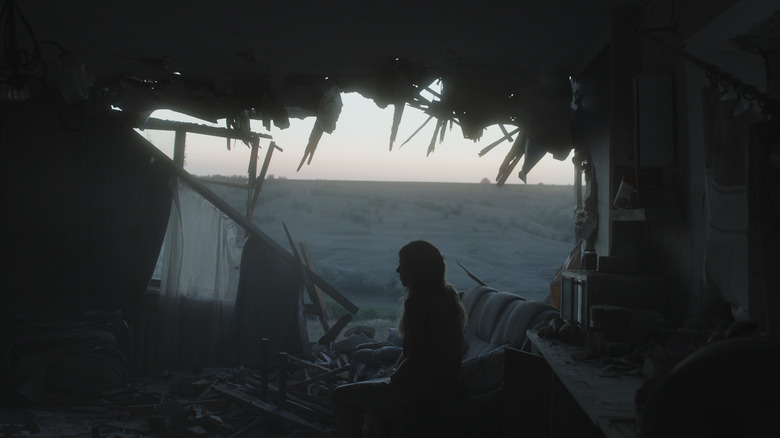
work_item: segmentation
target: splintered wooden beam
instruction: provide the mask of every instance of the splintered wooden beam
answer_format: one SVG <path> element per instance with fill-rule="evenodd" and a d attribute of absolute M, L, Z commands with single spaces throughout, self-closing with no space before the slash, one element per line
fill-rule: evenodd
<path fill-rule="evenodd" d="M 310 281 L 314 284 L 313 280 L 316 276 L 313 271 L 313 270 L 302 261 L 294 244 L 291 236 L 284 222 L 283 223 L 283 227 L 285 231 L 288 241 L 292 248 L 293 256 L 303 271 L 305 281 Z M 329 295 L 346 309 L 353 314 L 356 314 L 358 309 L 349 299 L 334 290 L 330 291 L 326 289 L 322 288 L 323 291 Z"/>
<path fill-rule="evenodd" d="M 324 132 L 319 122 L 319 117 L 314 125 L 310 134 L 308 142 L 306 147 L 305 152 L 297 168 L 297 171 L 300 171 L 304 163 L 310 164 L 317 147 L 321 139 Z"/>
<path fill-rule="evenodd" d="M 184 167 L 185 150 L 186 138 L 186 131 L 182 130 L 175 130 L 174 147 L 174 153 L 173 160 L 176 165 L 180 168 Z"/>
<path fill-rule="evenodd" d="M 401 121 L 405 106 L 406 106 L 405 102 L 395 103 L 394 106 L 393 120 L 392 122 L 389 149 L 391 151 L 396 138 L 399 126 Z"/>
<path fill-rule="evenodd" d="M 256 194 L 259 190 L 257 176 L 257 163 L 259 147 L 259 140 L 254 138 L 251 142 L 251 149 L 248 170 L 248 185 L 249 189 L 247 192 L 246 214 L 248 220 L 251 220 L 254 208 L 254 204 L 252 203 L 253 195 L 253 190 Z"/>
<path fill-rule="evenodd" d="M 502 132 L 507 140 L 508 141 L 512 142 L 513 140 L 510 133 L 507 131 L 503 124 L 498 124 L 499 127 Z"/>
<path fill-rule="evenodd" d="M 336 339 L 341 332 L 352 319 L 352 315 L 343 315 L 336 323 L 335 325 L 318 340 L 318 344 L 327 346 Z"/>
<path fill-rule="evenodd" d="M 272 404 L 263 401 L 257 398 L 236 389 L 224 383 L 218 383 L 213 386 L 214 390 L 230 398 L 243 403 L 281 420 L 297 424 L 312 430 L 319 432 L 323 432 L 319 427 L 300 417 L 290 412 L 283 410 Z"/>
<path fill-rule="evenodd" d="M 324 304 L 321 297 L 317 292 L 316 287 L 314 284 L 304 271 L 303 278 L 305 288 L 312 302 L 318 310 L 317 315 L 325 331 L 329 330 L 329 326 L 326 319 L 326 315 L 324 311 Z M 310 263 L 307 263 L 307 261 L 297 250 L 292 237 L 285 223 L 282 222 L 283 227 L 294 256 L 300 263 L 305 265 L 311 269 Z M 301 310 L 305 310 L 303 307 Z"/>
<path fill-rule="evenodd" d="M 275 149 L 283 152 L 283 149 L 276 145 L 276 144 L 273 140 L 269 146 L 259 175 L 258 175 L 253 189 L 251 201 L 248 206 L 248 213 L 247 218 L 251 221 L 263 183 L 266 177 L 272 155 Z"/>
<path fill-rule="evenodd" d="M 459 262 L 455 262 L 466 272 L 467 275 L 481 286 L 486 286 L 488 285 L 476 276 L 476 275 L 471 272 L 464 266 Z"/>
<path fill-rule="evenodd" d="M 312 282 L 308 282 L 311 284 L 313 294 L 312 299 L 319 308 L 319 312 L 318 316 L 325 332 L 331 330 L 327 321 L 328 317 L 328 313 L 326 305 L 322 296 L 321 290 L 317 285 Z M 308 248 L 305 242 L 301 241 L 299 243 L 304 264 L 310 269 L 314 270 Z"/>
<path fill-rule="evenodd" d="M 527 135 L 520 134 L 515 140 L 510 150 L 507 154 L 502 164 L 499 169 L 499 172 L 496 178 L 496 182 L 497 186 L 502 186 L 506 181 L 523 156 L 525 152 L 524 146 L 527 139 Z"/>
<path fill-rule="evenodd" d="M 402 147 L 412 139 L 419 131 L 423 129 L 423 127 L 434 117 L 430 114 L 429 117 L 403 142 L 399 148 Z"/>
<path fill-rule="evenodd" d="M 274 137 L 267 134 L 257 133 L 250 131 L 241 131 L 233 129 L 204 125 L 193 123 L 164 120 L 153 118 L 149 118 L 144 125 L 138 128 L 143 130 L 148 129 L 158 130 L 179 131 L 226 138 L 232 138 L 247 141 L 260 138 L 271 139 Z"/>
<path fill-rule="evenodd" d="M 491 150 L 496 146 L 501 143 L 507 140 L 507 139 L 511 141 L 511 136 L 518 133 L 520 130 L 520 128 L 517 128 L 512 131 L 508 133 L 504 136 L 495 141 L 481 150 L 477 155 L 481 157 Z"/>
<path fill-rule="evenodd" d="M 306 273 L 306 271 L 301 271 L 303 283 L 300 287 L 298 294 L 298 310 L 297 314 L 300 336 L 301 334 L 301 341 L 305 351 L 308 351 L 309 344 L 308 331 L 305 321 L 303 297 L 303 289 L 309 291 L 313 290 L 313 283 Z M 282 223 L 283 227 L 292 250 L 294 258 L 303 266 L 303 263 L 287 227 L 283 221 Z"/>

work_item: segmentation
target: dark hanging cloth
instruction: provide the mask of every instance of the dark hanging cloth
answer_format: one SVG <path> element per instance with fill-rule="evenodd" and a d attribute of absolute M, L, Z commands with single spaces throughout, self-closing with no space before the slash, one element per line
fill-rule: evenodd
<path fill-rule="evenodd" d="M 780 282 L 776 273 L 780 263 L 780 123 L 776 120 L 766 120 L 753 125 L 751 133 L 749 171 L 749 250 L 748 257 L 751 261 L 749 272 L 749 297 L 751 318 L 772 333 L 777 334 L 780 330 Z"/>
<path fill-rule="evenodd" d="M 141 137 L 129 127 L 115 119 L 113 112 L 100 108 L 90 108 L 82 112 L 70 107 L 58 106 L 54 102 L 35 100 L 0 105 L 2 131 L 0 171 L 7 182 L 3 187 L 4 225 L 0 231 L 4 254 L 10 261 L 1 270 L 5 286 L 0 294 L 0 325 L 19 315 L 34 313 L 66 318 L 78 318 L 89 312 L 122 310 L 125 319 L 131 321 L 140 314 L 145 294 L 156 265 L 170 210 L 171 195 L 167 185 L 172 173 L 155 160 Z"/>
<path fill-rule="evenodd" d="M 259 348 L 261 339 L 268 338 L 271 351 L 295 354 L 304 352 L 300 322 L 301 317 L 300 300 L 303 284 L 299 270 L 277 254 L 271 246 L 260 238 L 252 236 L 247 240 L 243 251 L 236 303 L 234 334 L 234 343 L 239 358 L 243 365 L 252 367 L 259 365 L 261 357 Z"/>
<path fill-rule="evenodd" d="M 747 292 L 749 261 L 747 256 L 748 250 L 748 150 L 752 125 L 761 119 L 761 115 L 754 110 L 741 108 L 743 104 L 737 96 L 715 84 L 704 88 L 703 123 L 705 162 L 706 227 L 703 286 L 707 295 L 724 299 L 731 304 L 734 317 L 738 319 L 745 318 L 749 308 Z"/>

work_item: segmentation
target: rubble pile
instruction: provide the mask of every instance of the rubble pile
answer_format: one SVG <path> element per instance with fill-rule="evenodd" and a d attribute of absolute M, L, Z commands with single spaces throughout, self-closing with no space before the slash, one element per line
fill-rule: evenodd
<path fill-rule="evenodd" d="M 269 437 L 334 437 L 335 426 L 328 396 L 335 387 L 343 384 L 389 375 L 402 351 L 400 337 L 392 331 L 386 341 L 374 341 L 375 329 L 364 326 L 355 326 L 346 331 L 341 339 L 328 345 L 314 343 L 308 353 L 295 355 L 273 352 L 267 353 L 268 360 L 257 369 L 243 367 L 225 368 L 206 368 L 195 371 L 166 371 L 159 377 L 133 378 L 121 388 L 96 394 L 49 394 L 44 403 L 28 403 L 26 408 L 0 409 L 0 435 L 12 437 L 32 436 L 41 437 L 224 437 L 260 436 Z"/>

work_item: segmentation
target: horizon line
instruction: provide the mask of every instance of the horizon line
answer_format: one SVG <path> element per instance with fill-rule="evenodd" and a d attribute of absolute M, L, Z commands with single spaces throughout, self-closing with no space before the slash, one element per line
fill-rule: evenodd
<path fill-rule="evenodd" d="M 264 181 L 268 180 L 273 181 L 290 181 L 313 182 L 363 182 L 392 183 L 421 183 L 444 184 L 465 184 L 486 185 L 497 186 L 494 181 L 485 182 L 447 181 L 415 180 L 376 180 L 354 179 L 337 179 L 315 178 L 291 178 L 284 176 L 269 175 L 270 178 L 266 177 Z M 571 187 L 574 183 L 561 184 L 557 184 L 541 182 L 528 184 L 522 182 L 505 182 L 504 185 L 509 186 L 532 186 L 537 185 L 552 186 Z M 209 178 L 217 177 L 243 179 L 248 179 L 248 176 L 237 174 L 228 175 L 220 174 L 193 174 L 193 176 L 200 178 Z"/>

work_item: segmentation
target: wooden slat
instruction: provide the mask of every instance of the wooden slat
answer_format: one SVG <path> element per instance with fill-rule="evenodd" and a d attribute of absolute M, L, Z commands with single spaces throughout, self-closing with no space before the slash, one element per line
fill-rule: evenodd
<path fill-rule="evenodd" d="M 257 164 L 259 145 L 259 139 L 252 139 L 250 156 L 248 168 L 248 185 L 249 189 L 247 193 L 246 214 L 247 219 L 251 221 L 254 209 L 253 196 L 254 194 L 259 193 L 260 187 L 257 176 Z"/>
<path fill-rule="evenodd" d="M 275 144 L 277 143 L 272 141 L 269 146 L 262 166 L 253 191 L 251 200 L 248 206 L 248 213 L 247 218 L 251 221 L 263 183 L 266 177 L 271 158 L 275 149 L 283 150 Z"/>
<path fill-rule="evenodd" d="M 173 161 L 178 168 L 183 168 L 184 164 L 185 151 L 186 137 L 186 131 L 182 130 L 177 130 L 175 133 L 174 144 L 174 148 Z"/>
<path fill-rule="evenodd" d="M 173 121 L 149 118 L 144 125 L 139 127 L 141 130 L 149 129 L 156 130 L 181 131 L 218 137 L 239 139 L 245 141 L 250 141 L 254 139 L 261 138 L 272 139 L 271 135 L 246 131 L 241 131 L 233 129 L 224 128 L 185 122 Z"/>
<path fill-rule="evenodd" d="M 496 146 L 501 143 L 507 140 L 507 136 L 504 136 L 482 149 L 478 154 L 480 157 L 484 155 L 491 150 Z M 517 134 L 520 130 L 521 129 L 517 128 L 507 134 L 511 137 L 513 134 Z"/>
<path fill-rule="evenodd" d="M 352 320 L 352 315 L 345 315 L 340 318 L 332 328 L 321 337 L 317 342 L 321 345 L 328 345 L 335 340 L 348 323 Z"/>
<path fill-rule="evenodd" d="M 502 164 L 499 169 L 499 172 L 496 178 L 496 185 L 501 186 L 503 185 L 519 162 L 525 152 L 524 146 L 527 138 L 524 134 L 520 134 L 515 140 L 510 150 L 507 154 Z"/>
<path fill-rule="evenodd" d="M 319 317 L 324 330 L 326 332 L 331 330 L 327 321 L 328 317 L 328 313 L 326 305 L 322 296 L 321 289 L 311 281 L 312 290 L 309 294 L 313 293 L 312 300 L 319 308 Z M 301 241 L 299 244 L 303 261 L 306 267 L 313 271 L 314 270 L 309 251 L 305 242 Z"/>
<path fill-rule="evenodd" d="M 302 274 L 303 280 L 303 284 L 300 292 L 298 313 L 300 329 L 302 333 L 306 333 L 306 337 L 305 341 L 308 347 L 308 334 L 305 322 L 305 316 L 303 300 L 303 289 L 306 289 L 313 301 L 317 300 L 313 295 L 314 286 L 312 281 L 307 277 L 305 270 Z M 293 256 L 303 265 L 303 262 L 299 253 L 298 252 L 291 235 L 285 223 L 283 222 L 283 227 L 290 246 L 293 252 Z M 326 325 L 327 323 L 320 317 L 322 323 Z"/>

